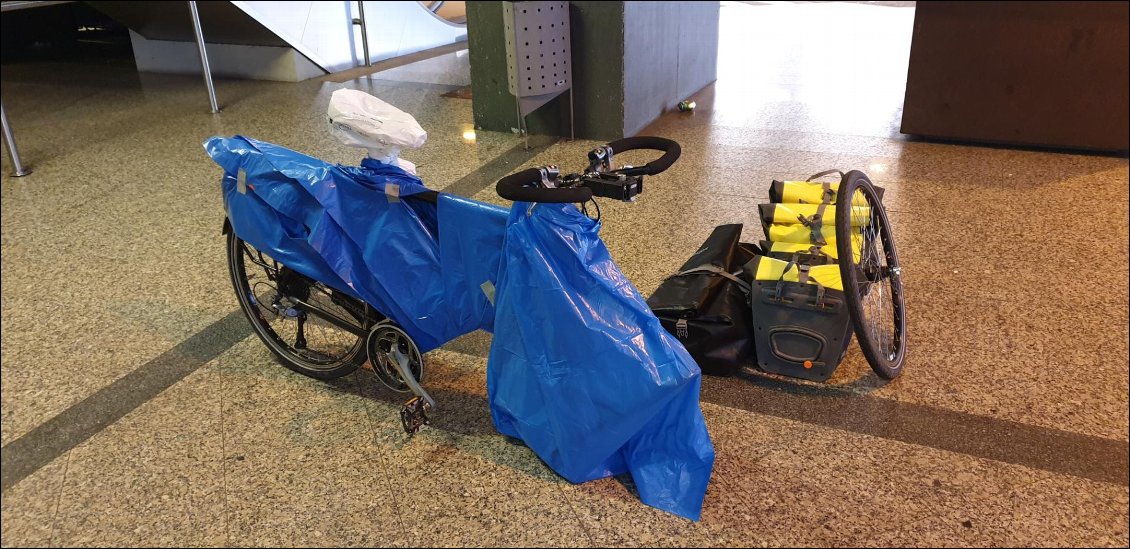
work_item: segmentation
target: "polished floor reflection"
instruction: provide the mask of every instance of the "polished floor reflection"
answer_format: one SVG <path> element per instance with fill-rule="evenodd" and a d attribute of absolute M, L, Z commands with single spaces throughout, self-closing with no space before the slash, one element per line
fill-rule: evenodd
<path fill-rule="evenodd" d="M 714 125 L 774 129 L 811 133 L 897 137 L 903 99 L 914 11 L 912 7 L 896 8 L 860 3 L 776 3 L 752 6 L 741 2 L 723 2 L 720 33 L 719 73 L 710 120 Z"/>
<path fill-rule="evenodd" d="M 333 161 L 356 164 L 357 152 L 341 148 L 322 127 L 329 94 L 342 86 L 367 90 L 414 114 L 430 136 L 425 148 L 405 154 L 431 187 L 498 203 L 492 181 L 518 168 L 552 163 L 578 168 L 594 142 L 533 138 L 528 152 L 514 135 L 472 130 L 471 101 L 443 95 L 466 84 L 466 56 L 458 53 L 339 83 L 319 80 L 295 84 L 217 80 L 222 115 L 210 116 L 202 84 L 197 77 L 139 75 L 127 66 L 41 63 L 3 66 L 4 103 L 32 176 L 13 179 L 5 156 L 0 187 L 3 494 L 3 546 L 392 546 L 451 545 L 491 546 L 1046 545 L 1127 546 L 1128 540 L 1127 440 L 1130 346 L 1127 267 L 1128 163 L 1120 157 L 918 142 L 897 133 L 913 9 L 898 3 L 726 3 L 723 7 L 719 81 L 696 96 L 697 111 L 666 114 L 646 131 L 679 140 L 684 156 L 668 173 L 651 179 L 637 204 L 603 203 L 603 237 L 627 277 L 646 295 L 689 257 L 716 224 L 742 222 L 751 241 L 759 230 L 757 211 L 773 178 L 798 178 L 832 167 L 864 169 L 885 189 L 906 278 L 910 352 L 904 376 L 887 384 L 874 376 L 854 346 L 830 383 L 818 385 L 747 372 L 736 378 L 704 380 L 701 400 L 718 456 L 701 523 L 689 522 L 641 505 L 627 478 L 572 485 L 554 474 L 527 449 L 496 434 L 489 415 L 484 382 L 489 334 L 472 334 L 428 355 L 429 386 L 445 410 L 414 439 L 398 431 L 399 398 L 364 371 L 330 384 L 305 378 L 280 367 L 237 314 L 224 260 L 217 168 L 199 147 L 207 135 L 240 133 Z M 1081 232 L 1080 220 L 1116 220 L 1109 228 Z"/>

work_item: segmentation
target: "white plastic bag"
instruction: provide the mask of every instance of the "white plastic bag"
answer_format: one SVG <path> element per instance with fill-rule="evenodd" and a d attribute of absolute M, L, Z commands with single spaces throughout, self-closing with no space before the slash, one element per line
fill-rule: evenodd
<path fill-rule="evenodd" d="M 331 133 L 347 146 L 366 148 L 370 157 L 385 163 L 397 164 L 411 173 L 415 173 L 415 166 L 411 163 L 398 158 L 402 148 L 416 149 L 426 142 L 427 134 L 411 115 L 363 91 L 348 89 L 339 89 L 332 94 L 327 113 Z"/>

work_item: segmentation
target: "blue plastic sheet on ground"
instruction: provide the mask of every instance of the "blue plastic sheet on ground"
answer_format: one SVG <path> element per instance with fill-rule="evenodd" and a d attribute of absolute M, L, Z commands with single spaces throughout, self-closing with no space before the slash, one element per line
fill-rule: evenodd
<path fill-rule="evenodd" d="M 225 171 L 222 184 L 226 209 L 236 235 L 300 273 L 364 300 L 403 327 L 424 352 L 477 328 L 496 332 L 486 370 L 491 413 L 499 432 L 524 440 L 547 464 L 572 483 L 630 472 L 644 503 L 697 521 L 712 469 L 714 452 L 699 406 L 700 370 L 684 348 L 662 328 L 640 295 L 614 264 L 598 234 L 599 225 L 571 205 L 515 203 L 510 210 L 440 193 L 436 204 L 399 198 L 427 191 L 418 178 L 396 167 L 366 158 L 360 167 L 336 166 L 272 144 L 238 136 L 206 140 L 205 150 Z"/>
<path fill-rule="evenodd" d="M 493 421 L 501 433 L 521 439 L 556 471 L 574 484 L 629 471 L 644 503 L 697 521 L 715 456 L 699 405 L 700 369 L 684 348 L 662 328 L 642 297 L 618 269 L 598 235 L 599 225 L 569 204 L 513 204 L 507 228 L 503 266 L 496 305 L 496 330 L 488 364 L 488 390 Z"/>
<path fill-rule="evenodd" d="M 480 285 L 487 280 L 495 285 L 507 210 L 441 194 L 438 206 L 418 200 L 399 199 L 427 191 L 419 179 L 398 167 L 365 158 L 360 167 L 336 166 L 273 144 L 237 136 L 231 138 L 213 137 L 204 142 L 205 150 L 225 171 L 223 186 L 226 209 L 236 235 L 290 268 L 365 301 L 403 327 L 424 353 L 474 329 L 492 329 L 494 309 Z M 443 261 L 444 252 L 455 257 L 454 261 Z"/>

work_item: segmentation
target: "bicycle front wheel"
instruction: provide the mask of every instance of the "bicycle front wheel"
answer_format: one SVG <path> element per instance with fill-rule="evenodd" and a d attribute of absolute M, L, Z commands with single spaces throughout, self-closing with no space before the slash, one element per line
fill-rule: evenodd
<path fill-rule="evenodd" d="M 906 326 L 905 307 L 900 265 L 888 218 L 875 187 L 864 173 L 853 170 L 844 175 L 837 193 L 836 227 L 838 260 L 843 281 L 845 297 L 853 323 L 856 338 L 870 366 L 882 378 L 893 379 L 900 374 L 904 365 L 906 352 Z"/>

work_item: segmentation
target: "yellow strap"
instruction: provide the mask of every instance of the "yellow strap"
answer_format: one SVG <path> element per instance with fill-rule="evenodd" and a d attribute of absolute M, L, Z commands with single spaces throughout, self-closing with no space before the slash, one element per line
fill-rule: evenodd
<path fill-rule="evenodd" d="M 773 214 L 773 219 L 765 221 L 772 223 L 785 224 L 800 224 L 800 217 L 809 218 L 817 214 L 821 214 L 821 223 L 826 226 L 834 226 L 836 221 L 836 206 L 825 206 L 822 213 L 820 209 L 820 204 L 782 203 L 776 205 L 772 208 Z M 868 224 L 870 217 L 870 208 L 866 206 L 857 206 L 852 209 L 852 226 L 862 226 Z"/>
<path fill-rule="evenodd" d="M 780 241 L 768 241 L 769 246 L 765 253 L 773 252 L 786 253 L 806 253 L 810 251 L 812 244 Z M 819 250 L 833 260 L 838 260 L 838 249 L 834 241 L 822 247 Z M 854 260 L 857 264 L 860 259 L 862 244 L 862 239 L 853 239 L 854 249 Z"/>
<path fill-rule="evenodd" d="M 820 204 L 824 199 L 823 182 L 796 181 L 784 181 L 782 187 L 781 203 L 793 203 Z M 852 203 L 858 206 L 867 206 L 867 202 L 862 193 L 855 193 Z M 838 193 L 839 182 L 827 183 L 833 191 Z M 837 203 L 833 197 L 832 204 Z"/>
<path fill-rule="evenodd" d="M 783 253 L 809 253 L 813 244 L 786 242 L 773 242 L 771 241 L 766 252 Z M 835 245 L 826 245 L 819 248 L 819 251 L 834 260 L 837 258 L 837 250 Z"/>
<path fill-rule="evenodd" d="M 768 240 L 776 242 L 785 242 L 805 244 L 810 245 L 814 243 L 811 240 L 812 234 L 809 228 L 800 224 L 775 224 L 769 225 L 767 234 Z M 829 230 L 825 236 L 826 244 L 830 246 L 835 246 L 835 237 L 832 231 Z"/>
<path fill-rule="evenodd" d="M 799 282 L 799 270 L 795 266 L 787 271 L 785 270 L 789 262 L 763 256 L 753 258 L 757 262 L 755 274 L 755 280 L 768 281 L 784 280 L 788 282 Z M 834 264 L 809 267 L 809 285 L 817 282 L 827 288 L 843 291 L 843 285 L 839 266 Z"/>

